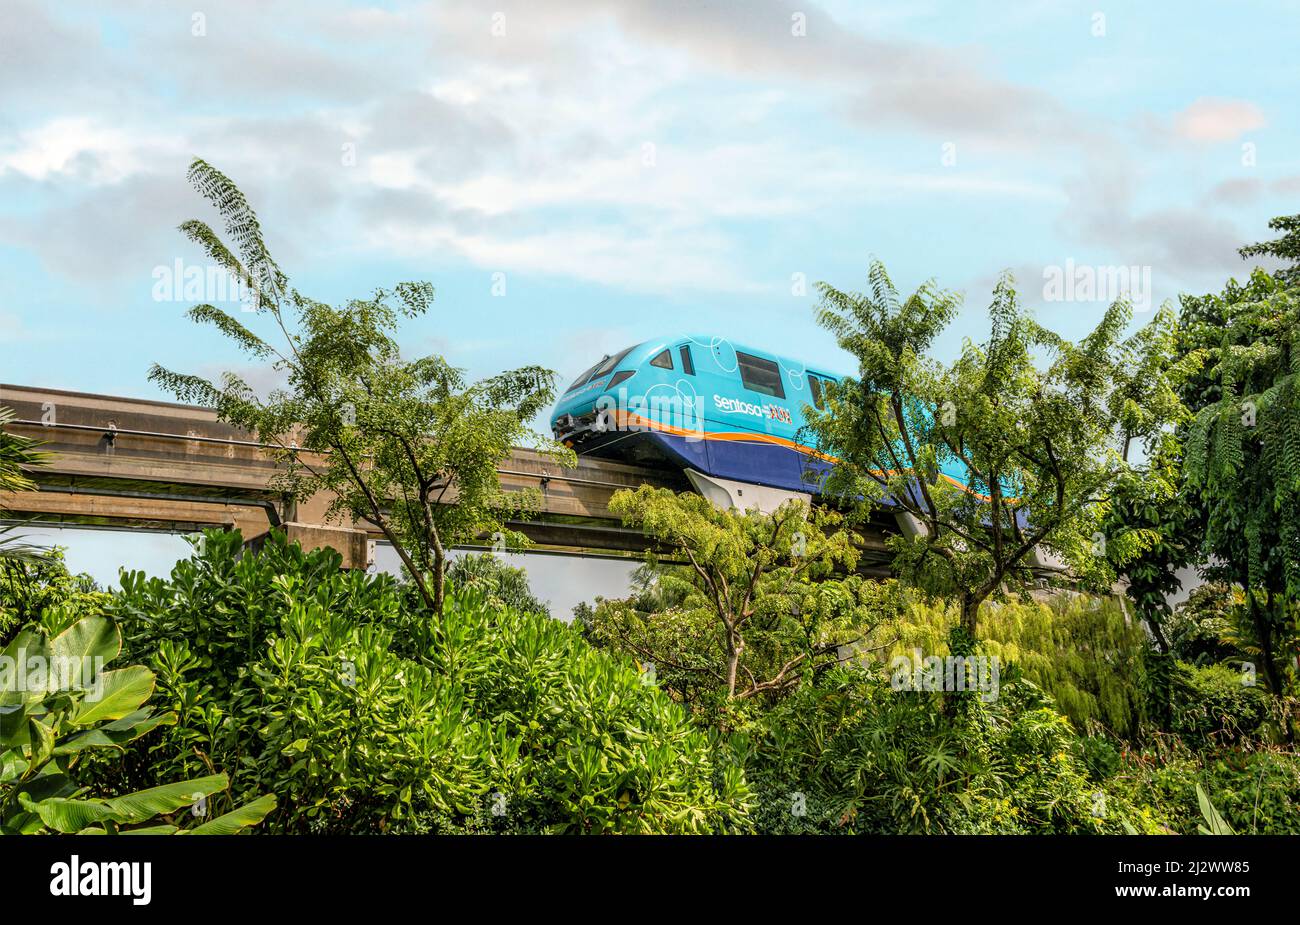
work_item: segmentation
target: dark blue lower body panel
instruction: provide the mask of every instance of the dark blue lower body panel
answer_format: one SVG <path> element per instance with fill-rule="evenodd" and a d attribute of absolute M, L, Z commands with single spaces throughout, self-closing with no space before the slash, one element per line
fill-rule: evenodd
<path fill-rule="evenodd" d="M 660 432 L 649 432 L 643 437 L 655 444 L 664 455 L 682 467 L 688 467 L 715 477 L 800 492 L 815 492 L 829 469 L 829 465 L 790 446 L 759 440 L 692 438 Z M 805 479 L 806 472 L 812 477 L 811 482 Z"/>
<path fill-rule="evenodd" d="M 728 439 L 690 437 L 655 430 L 635 431 L 624 430 L 589 436 L 576 448 L 580 454 L 620 460 L 635 464 L 657 464 L 679 469 L 690 468 L 709 476 L 801 492 L 816 492 L 830 468 L 829 464 L 787 445 L 760 440 Z M 805 471 L 811 475 L 811 481 L 805 480 Z"/>

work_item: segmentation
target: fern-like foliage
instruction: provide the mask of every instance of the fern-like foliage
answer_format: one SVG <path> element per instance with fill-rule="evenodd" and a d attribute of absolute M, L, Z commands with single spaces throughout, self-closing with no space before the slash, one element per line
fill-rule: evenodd
<path fill-rule="evenodd" d="M 1067 560 L 1079 580 L 1106 588 L 1115 578 L 1114 564 L 1100 550 L 1097 540 L 1105 501 L 1137 467 L 1128 450 L 1133 443 L 1149 448 L 1185 413 L 1175 387 L 1182 368 L 1168 362 L 1175 324 L 1171 310 L 1163 310 L 1150 325 L 1125 340 L 1132 309 L 1123 300 L 1112 304 L 1089 335 L 1075 344 L 1038 324 L 1022 304 L 1009 273 L 996 283 L 988 311 L 990 336 L 982 343 L 964 342 L 959 358 L 947 365 L 929 356 L 936 339 L 956 317 L 961 300 L 929 283 L 903 299 L 880 263 L 870 266 L 867 292 L 844 291 L 821 283 L 818 319 L 858 361 L 858 375 L 827 387 L 825 409 L 809 411 L 808 440 L 838 463 L 823 487 L 865 516 L 882 503 L 911 517 L 915 535 L 892 540 L 895 571 L 929 594 L 961 602 L 964 630 L 973 638 L 979 604 L 1010 589 L 1025 591 L 1037 580 L 1032 553 L 1041 546 Z M 1152 535 L 1135 532 L 1125 540 L 1134 547 L 1155 545 Z"/>
<path fill-rule="evenodd" d="M 11 432 L 6 429 L 17 417 L 11 408 L 0 407 L 0 492 L 32 491 L 37 487 L 29 475 L 29 471 L 46 463 L 51 454 L 38 450 L 38 442 Z M 47 549 L 27 543 L 17 531 L 17 525 L 0 526 L 0 561 L 41 561 L 48 553 Z M 0 506 L 0 514 L 5 511 Z"/>
<path fill-rule="evenodd" d="M 1269 223 L 1269 229 L 1282 233 L 1280 238 L 1272 241 L 1256 243 L 1239 249 L 1240 255 L 1244 258 L 1256 256 L 1268 256 L 1285 261 L 1287 265 L 1275 271 L 1274 276 L 1285 284 L 1290 285 L 1300 284 L 1300 215 L 1275 217 Z"/>
<path fill-rule="evenodd" d="M 532 515 L 539 502 L 538 492 L 504 492 L 495 467 L 517 444 L 530 442 L 564 464 L 573 454 L 530 430 L 529 423 L 553 398 L 554 373 L 531 366 L 473 383 L 440 356 L 404 360 L 395 337 L 399 319 L 421 315 L 432 305 L 434 290 L 428 282 L 405 282 L 338 306 L 319 302 L 295 290 L 270 254 L 256 213 L 232 180 L 204 160 L 194 160 L 187 175 L 194 188 L 213 205 L 224 223 L 224 238 L 200 220 L 186 221 L 179 230 L 255 294 L 255 311 L 244 322 L 208 303 L 190 309 L 189 318 L 215 329 L 258 362 L 269 363 L 287 379 L 286 387 L 260 397 L 246 381 L 228 371 L 216 381 L 154 365 L 149 378 L 185 402 L 215 409 L 221 419 L 258 435 L 281 466 L 274 486 L 300 500 L 322 493 L 332 498 L 327 516 L 373 526 L 391 542 L 428 607 L 440 613 L 451 547 L 503 535 L 510 544 L 523 544 L 523 535 L 507 529 L 506 522 Z"/>
<path fill-rule="evenodd" d="M 1231 281 L 1221 294 L 1183 299 L 1183 342 L 1188 348 L 1205 351 L 1209 359 L 1203 374 L 1188 382 L 1186 399 L 1199 408 L 1187 428 L 1185 466 L 1187 483 L 1205 509 L 1207 522 L 1203 551 L 1217 562 L 1210 570 L 1248 590 L 1247 605 L 1266 660 L 1271 683 L 1280 684 L 1293 669 L 1279 654 L 1296 643 L 1295 602 L 1300 599 L 1300 290 L 1258 269 L 1244 285 Z"/>

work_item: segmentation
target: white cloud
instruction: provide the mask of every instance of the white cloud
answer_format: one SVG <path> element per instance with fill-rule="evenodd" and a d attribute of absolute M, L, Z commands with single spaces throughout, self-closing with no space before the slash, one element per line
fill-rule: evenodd
<path fill-rule="evenodd" d="M 716 233 L 697 231 L 678 232 L 661 226 L 639 231 L 623 225 L 605 227 L 585 226 L 518 235 L 465 234 L 446 224 L 432 225 L 390 223 L 370 233 L 366 243 L 379 250 L 411 256 L 424 256 L 450 251 L 489 271 L 564 276 L 636 291 L 661 293 L 694 289 L 710 291 L 753 292 L 762 288 L 743 273 L 728 239 Z"/>
<path fill-rule="evenodd" d="M 40 182 L 56 175 L 74 173 L 89 183 L 98 184 L 118 181 L 141 168 L 142 162 L 141 147 L 163 147 L 167 142 L 154 137 L 142 137 L 136 133 L 105 126 L 87 117 L 64 117 L 51 120 L 29 130 L 19 132 L 16 140 L 0 158 L 0 174 L 13 171 Z"/>
<path fill-rule="evenodd" d="M 1236 140 L 1248 132 L 1264 127 L 1267 123 L 1261 109 L 1253 103 L 1243 100 L 1203 97 L 1196 100 L 1174 118 L 1174 130 L 1185 139 L 1202 142 L 1219 142 Z"/>
<path fill-rule="evenodd" d="M 37 251 L 47 266 L 81 280 L 101 280 L 111 272 L 142 274 L 180 247 L 175 222 L 206 210 L 182 182 L 188 156 L 200 154 L 231 175 L 256 204 L 284 266 L 325 254 L 374 256 L 387 250 L 424 260 L 444 250 L 484 269 L 561 275 L 638 291 L 757 291 L 754 257 L 772 237 L 845 222 L 863 205 L 875 206 L 871 219 L 891 209 L 977 198 L 998 209 L 1009 200 L 1063 203 L 1059 168 L 1039 155 L 1044 143 L 1086 151 L 1106 127 L 1072 112 L 1052 94 L 1002 78 L 976 48 L 880 38 L 878 29 L 851 28 L 818 8 L 776 0 L 733 0 L 666 6 L 646 0 L 557 0 L 540 6 L 504 0 L 506 35 L 493 36 L 491 8 L 459 4 L 414 4 L 392 11 L 326 5 L 307 16 L 291 7 L 242 3 L 209 16 L 207 37 L 191 38 L 186 17 L 129 19 L 130 48 L 156 44 L 173 96 L 145 94 L 110 120 L 82 115 L 82 104 L 7 139 L 0 127 L 0 185 L 36 200 L 36 208 L 0 216 L 0 241 Z M 1263 122 L 1241 101 L 1199 101 L 1180 117 L 1180 129 L 1200 138 Z M 1173 235 L 1177 219 L 1140 225 L 1140 212 L 1125 203 L 1124 247 L 1134 246 L 1139 229 Z M 937 144 L 961 137 L 962 167 L 940 169 Z M 1073 223 L 1093 230 L 1107 223 L 1090 205 Z M 808 35 L 791 36 L 791 11 L 807 11 Z M 341 164 L 340 146 L 355 143 L 356 167 Z M 95 62 L 136 59 L 102 47 Z M 928 169 L 914 145 L 920 136 L 935 163 Z M 331 52 L 343 46 L 343 63 L 333 70 Z"/>
<path fill-rule="evenodd" d="M 766 218 L 807 215 L 819 209 L 854 202 L 889 199 L 903 192 L 957 193 L 967 195 L 1064 200 L 1064 195 L 1053 187 L 985 172 L 900 172 L 872 165 L 861 153 L 801 147 L 784 142 L 723 144 L 702 149 L 671 145 L 634 148 L 617 157 L 602 156 L 563 164 L 543 175 L 484 173 L 465 181 L 441 187 L 423 185 L 455 207 L 475 210 L 492 215 L 578 203 L 676 214 L 682 221 L 701 222 L 713 219 Z M 410 173 L 399 168 L 388 173 L 389 179 Z"/>

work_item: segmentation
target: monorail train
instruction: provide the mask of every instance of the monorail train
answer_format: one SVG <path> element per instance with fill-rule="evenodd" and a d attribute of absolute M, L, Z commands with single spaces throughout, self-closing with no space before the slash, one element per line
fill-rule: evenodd
<path fill-rule="evenodd" d="M 646 341 L 602 359 L 577 377 L 560 398 L 552 418 L 553 435 L 582 454 L 682 469 L 696 489 L 721 506 L 774 508 L 790 496 L 814 494 L 834 461 L 801 441 L 805 407 L 823 407 L 823 386 L 842 377 L 802 362 L 715 336 L 685 335 Z M 941 467 L 941 476 L 965 488 L 969 479 L 962 464 L 951 460 Z"/>
<path fill-rule="evenodd" d="M 720 508 L 775 510 L 786 499 L 814 495 L 835 461 L 804 442 L 805 407 L 822 408 L 824 384 L 841 380 L 839 376 L 792 359 L 711 336 L 687 335 L 646 341 L 604 358 L 578 376 L 562 395 L 551 418 L 554 436 L 581 454 L 681 469 L 698 492 Z M 941 463 L 938 476 L 981 498 L 960 461 L 949 459 Z M 1051 554 L 1036 548 L 1034 561 L 1047 570 L 1065 567 Z M 923 529 L 920 522 L 900 510 L 899 527 L 910 536 Z M 1004 482 L 1004 496 L 1011 497 L 1014 487 Z"/>
<path fill-rule="evenodd" d="M 822 386 L 840 377 L 792 359 L 716 337 L 694 335 L 650 340 L 604 358 L 578 376 L 562 395 L 551 420 L 555 436 L 581 453 L 637 463 L 666 465 L 683 470 L 697 489 L 713 500 L 737 506 L 772 506 L 792 494 L 812 494 L 831 463 L 799 439 L 806 406 L 822 407 Z"/>

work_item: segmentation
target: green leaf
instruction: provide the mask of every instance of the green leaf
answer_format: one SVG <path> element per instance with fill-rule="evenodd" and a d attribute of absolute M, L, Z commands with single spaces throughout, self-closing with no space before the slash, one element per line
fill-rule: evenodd
<path fill-rule="evenodd" d="M 158 815 L 171 812 L 191 805 L 198 796 L 208 796 L 226 789 L 229 780 L 224 773 L 160 786 L 103 801 L 112 809 L 115 818 L 125 823 L 138 823 L 146 821 Z"/>
<path fill-rule="evenodd" d="M 75 731 L 61 739 L 53 752 L 57 756 L 72 754 L 89 748 L 104 747 L 120 748 L 158 727 L 177 724 L 177 716 L 174 711 L 152 716 L 152 708 L 142 708 L 115 722 L 95 728 Z"/>
<path fill-rule="evenodd" d="M 243 829 L 261 822 L 276 806 L 276 797 L 272 794 L 267 794 L 229 812 L 191 829 L 186 830 L 185 834 L 226 835 L 235 834 Z"/>
<path fill-rule="evenodd" d="M 42 764 L 51 757 L 55 747 L 55 738 L 54 731 L 48 726 L 34 717 L 29 717 L 29 725 L 31 732 L 31 765 L 36 766 Z"/>
<path fill-rule="evenodd" d="M 15 666 L 20 662 L 20 652 L 25 660 L 34 657 L 48 659 L 49 651 L 47 643 L 41 635 L 30 630 L 23 630 L 16 635 L 2 653 L 8 658 L 6 665 Z M 18 686 L 22 673 L 13 667 L 0 673 L 0 694 L 10 694 L 9 698 L 1 700 L 6 706 L 10 704 L 14 695 L 20 695 L 27 692 L 20 691 Z"/>
<path fill-rule="evenodd" d="M 1198 825 L 1198 833 L 1206 835 L 1231 835 L 1236 834 L 1213 805 L 1201 784 L 1197 782 L 1196 787 L 1197 798 L 1201 813 L 1205 821 L 1205 825 Z"/>
<path fill-rule="evenodd" d="M 50 653 L 55 659 L 62 658 L 71 660 L 82 659 L 101 659 L 107 663 L 117 656 L 121 647 L 120 632 L 114 623 L 104 617 L 88 617 L 79 621 L 51 640 L 49 644 Z"/>
<path fill-rule="evenodd" d="M 45 826 L 57 832 L 68 834 L 79 832 L 92 825 L 108 821 L 119 821 L 119 816 L 113 808 L 100 801 L 60 798 L 51 798 L 35 803 L 24 795 L 20 795 L 20 802 L 30 812 L 37 814 Z"/>
<path fill-rule="evenodd" d="M 152 695 L 155 679 L 153 672 L 142 666 L 132 666 L 121 670 L 104 672 L 100 677 L 95 692 L 87 694 L 72 721 L 74 725 L 86 726 L 106 720 L 119 720 L 136 710 Z M 97 697 L 92 702 L 91 696 Z"/>
<path fill-rule="evenodd" d="M 158 825 L 135 828 L 121 831 L 119 834 L 126 835 L 167 835 L 179 833 L 180 829 L 174 825 Z"/>

